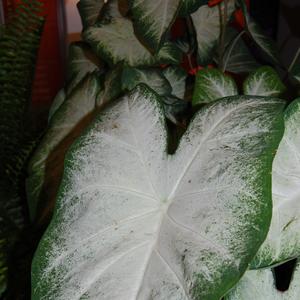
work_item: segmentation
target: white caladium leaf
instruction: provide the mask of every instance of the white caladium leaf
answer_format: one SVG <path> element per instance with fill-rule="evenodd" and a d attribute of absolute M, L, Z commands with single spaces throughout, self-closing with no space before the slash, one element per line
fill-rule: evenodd
<path fill-rule="evenodd" d="M 293 258 L 300 256 L 300 164 L 300 99 L 297 99 L 288 107 L 285 113 L 285 132 L 276 154 L 273 164 L 272 177 L 273 209 L 273 216 L 269 232 L 266 240 L 260 249 L 255 259 L 252 264 L 253 268 L 265 267 L 278 264 Z"/>
<path fill-rule="evenodd" d="M 164 43 L 165 36 L 173 22 L 175 21 L 177 14 L 179 10 L 181 0 L 141 0 L 137 1 L 133 0 L 130 0 L 131 10 L 135 31 L 138 35 L 144 42 L 144 43 L 157 52 Z"/>
<path fill-rule="evenodd" d="M 215 101 L 218 99 L 230 96 L 238 95 L 237 87 L 235 81 L 229 76 L 223 73 L 219 70 L 214 68 L 208 69 L 210 68 L 205 68 L 205 69 L 198 71 L 196 75 L 196 79 L 193 96 L 192 104 L 194 105 L 203 104 Z"/>
<path fill-rule="evenodd" d="M 191 15 L 192 19 L 196 32 L 198 48 L 198 60 L 199 64 L 204 65 L 208 63 L 212 60 L 214 54 L 214 50 L 217 44 L 220 34 L 221 27 L 220 24 L 220 11 L 224 14 L 224 6 L 222 3 L 218 6 L 210 7 L 206 5 L 201 6 L 196 12 Z M 228 0 L 228 18 L 231 16 L 234 10 L 234 0 Z"/>
<path fill-rule="evenodd" d="M 155 68 L 149 68 L 145 69 L 141 68 L 125 68 L 122 75 L 122 86 L 123 90 L 130 91 L 139 84 L 143 83 L 147 85 L 157 93 L 160 95 L 171 95 L 172 89 L 171 85 L 168 81 L 164 76 L 161 69 Z"/>
<path fill-rule="evenodd" d="M 243 86 L 243 90 L 245 95 L 268 96 L 276 97 L 281 95 L 285 91 L 285 87 L 276 71 L 272 67 L 264 66 L 254 71 L 248 76 L 244 82 Z"/>
<path fill-rule="evenodd" d="M 68 95 L 86 75 L 98 71 L 99 75 L 103 73 L 104 69 L 103 65 L 97 56 L 94 55 L 90 48 L 86 43 L 79 42 L 75 42 L 70 45 L 69 50 L 67 82 L 67 86 L 66 91 Z"/>
<path fill-rule="evenodd" d="M 177 63 L 180 59 L 180 54 L 178 49 L 172 43 L 165 43 L 158 53 L 156 55 L 152 55 L 138 40 L 135 35 L 131 21 L 125 18 L 112 18 L 110 23 L 104 24 L 99 23 L 94 26 L 89 28 L 83 32 L 83 39 L 89 43 L 97 54 L 104 59 L 110 64 L 113 65 L 123 61 L 125 66 L 130 66 L 134 67 L 141 66 L 146 66 L 163 63 Z"/>
<path fill-rule="evenodd" d="M 172 88 L 172 95 L 180 99 L 184 99 L 185 93 L 186 81 L 187 75 L 185 71 L 181 68 L 176 66 L 171 66 L 169 67 L 168 67 L 163 70 L 163 74 L 170 84 Z"/>
<path fill-rule="evenodd" d="M 64 154 L 73 140 L 83 126 L 80 126 L 86 122 L 88 117 L 94 109 L 97 94 L 99 90 L 99 83 L 96 75 L 92 74 L 87 76 L 74 90 L 66 99 L 60 107 L 52 117 L 45 135 L 42 139 L 39 145 L 29 163 L 28 170 L 28 176 L 26 184 L 28 198 L 31 218 L 34 219 L 38 209 L 42 211 L 44 206 L 47 206 L 55 197 L 62 173 Z"/>
<path fill-rule="evenodd" d="M 82 21 L 83 27 L 86 27 L 94 25 L 98 19 L 101 10 L 106 1 L 104 0 L 80 0 L 77 4 L 78 10 Z"/>
<path fill-rule="evenodd" d="M 288 290 L 284 292 L 279 291 L 276 289 L 274 277 L 273 273 L 271 269 L 256 270 L 248 271 L 237 285 L 225 298 L 225 300 L 287 300 L 298 300 L 300 293 L 300 263 L 298 262 L 294 271 L 293 277 Z"/>
<path fill-rule="evenodd" d="M 246 27 L 247 31 L 253 40 L 257 45 L 263 52 L 273 63 L 277 64 L 278 62 L 278 53 L 276 45 L 272 39 L 266 35 L 260 27 L 252 18 L 249 14 L 248 11 L 246 4 L 244 0 L 237 0 L 243 12 L 243 14 L 245 18 Z"/>
<path fill-rule="evenodd" d="M 49 123 L 53 116 L 62 104 L 65 101 L 66 97 L 65 89 L 61 89 L 57 94 L 54 99 L 50 108 L 48 117 L 48 121 Z"/>
<path fill-rule="evenodd" d="M 197 299 L 206 300 L 219 299 L 238 281 L 267 234 L 271 215 L 271 203 L 270 176 L 272 155 L 281 136 L 282 126 L 281 113 L 283 106 L 282 100 L 243 96 L 225 99 L 206 106 L 196 114 L 174 155 L 167 154 L 167 134 L 165 120 L 158 96 L 144 86 L 140 86 L 97 116 L 89 128 L 73 146 L 66 158 L 64 176 L 57 199 L 54 217 L 39 246 L 33 262 L 32 275 L 32 299 L 85 299 L 136 300 Z"/>

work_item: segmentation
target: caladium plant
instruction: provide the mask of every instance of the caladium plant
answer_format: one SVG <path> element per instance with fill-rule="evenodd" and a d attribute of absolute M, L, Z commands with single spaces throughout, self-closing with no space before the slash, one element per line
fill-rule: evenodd
<path fill-rule="evenodd" d="M 83 25 L 82 41 L 70 45 L 67 85 L 59 92 L 50 111 L 48 128 L 29 163 L 27 184 L 28 200 L 32 219 L 43 225 L 52 219 L 37 249 L 32 266 L 32 299 L 70 299 L 189 300 L 252 299 L 254 294 L 248 284 L 257 276 L 262 279 L 256 286 L 268 285 L 265 290 L 270 298 L 274 295 L 273 284 L 270 280 L 270 267 L 300 256 L 298 249 L 297 216 L 297 195 L 292 190 L 297 184 L 297 168 L 288 157 L 297 159 L 296 102 L 285 111 L 285 129 L 282 141 L 284 100 L 279 99 L 285 91 L 285 86 L 271 64 L 278 64 L 276 50 L 271 40 L 264 35 L 249 13 L 249 1 L 235 0 L 196 1 L 184 0 L 150 1 L 122 0 L 79 0 L 78 5 Z M 185 27 L 181 35 L 172 36 L 172 28 L 180 18 Z M 263 55 L 261 59 L 251 55 L 252 47 L 257 47 Z M 269 269 L 247 271 L 248 267 L 255 269 L 264 267 Z M 260 67 L 259 60 L 269 64 Z"/>

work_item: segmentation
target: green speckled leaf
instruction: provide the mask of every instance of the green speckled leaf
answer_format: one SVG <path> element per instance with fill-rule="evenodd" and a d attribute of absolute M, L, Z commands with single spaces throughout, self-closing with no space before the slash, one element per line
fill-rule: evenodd
<path fill-rule="evenodd" d="M 181 0 L 138 0 L 130 0 L 131 10 L 135 31 L 137 34 L 144 42 L 151 49 L 158 51 L 163 43 L 164 45 L 165 36 L 176 17 L 180 6 Z"/>
<path fill-rule="evenodd" d="M 64 176 L 57 199 L 55 214 L 36 252 L 32 269 L 32 299 L 60 300 L 77 299 L 143 300 L 148 299 L 162 300 L 181 299 L 219 300 L 238 281 L 266 236 L 271 216 L 271 198 L 270 175 L 273 153 L 281 136 L 282 126 L 281 113 L 283 106 L 282 100 L 245 96 L 228 98 L 205 107 L 197 113 L 183 137 L 175 154 L 170 156 L 167 152 L 167 134 L 165 120 L 158 96 L 144 86 L 139 87 L 98 115 L 91 126 L 73 145 L 66 158 Z"/>
<path fill-rule="evenodd" d="M 220 10 L 219 6 L 210 7 L 207 5 L 203 5 L 195 12 L 191 15 L 194 26 L 196 32 L 198 48 L 198 54 L 197 59 L 199 64 L 204 65 L 212 61 L 215 51 L 214 51 L 219 39 L 220 33 Z M 234 10 L 234 0 L 228 0 L 228 17 L 230 17 Z M 222 10 L 224 10 L 224 6 L 221 4 L 220 6 Z"/>
<path fill-rule="evenodd" d="M 252 264 L 253 268 L 264 267 L 281 263 L 290 259 L 295 258 L 300 256 L 300 99 L 297 99 L 288 107 L 285 113 L 285 130 L 284 135 L 278 149 L 273 163 L 272 178 L 273 206 L 273 216 L 268 236 L 266 240 L 260 249 L 255 259 Z"/>
<path fill-rule="evenodd" d="M 165 43 L 156 56 L 152 55 L 139 41 L 136 37 L 133 30 L 132 22 L 125 18 L 113 18 L 110 23 L 104 24 L 97 24 L 93 27 L 88 28 L 87 30 L 83 32 L 83 39 L 89 43 L 97 54 L 104 59 L 110 64 L 113 65 L 123 61 L 125 66 L 130 66 L 134 67 L 141 66 L 146 66 L 163 63 L 178 63 L 180 56 L 179 50 L 171 43 Z"/>
<path fill-rule="evenodd" d="M 63 168 L 64 155 L 71 143 L 83 128 L 89 116 L 95 108 L 95 104 L 96 96 L 99 90 L 99 83 L 95 74 L 86 77 L 74 90 L 68 97 L 52 117 L 46 133 L 31 159 L 28 168 L 28 176 L 26 184 L 30 213 L 32 219 L 36 218 L 37 213 L 44 212 L 44 207 L 53 208 L 53 203 L 61 177 Z"/>
<path fill-rule="evenodd" d="M 73 42 L 69 47 L 68 68 L 66 93 L 69 95 L 72 91 L 77 85 L 86 75 L 98 71 L 99 75 L 104 72 L 104 68 L 100 60 L 93 53 L 90 48 L 86 43 L 80 42 Z"/>
<path fill-rule="evenodd" d="M 230 96 L 238 95 L 237 87 L 234 80 L 230 76 L 226 75 L 219 70 L 214 68 L 212 69 L 207 68 L 197 72 L 196 76 L 196 80 L 194 88 L 193 98 L 192 103 L 193 105 L 204 104 L 215 101 L 218 99 Z"/>
<path fill-rule="evenodd" d="M 186 81 L 187 75 L 185 71 L 181 68 L 176 66 L 171 66 L 169 67 L 168 67 L 163 70 L 163 74 L 165 77 L 169 82 L 172 88 L 172 90 L 171 94 L 180 99 L 184 99 L 186 88 Z"/>
<path fill-rule="evenodd" d="M 94 25 L 99 17 L 100 12 L 105 2 L 104 0 L 80 0 L 77 4 L 78 10 L 80 14 L 82 22 L 84 28 L 90 26 Z"/>
<path fill-rule="evenodd" d="M 285 91 L 285 87 L 276 71 L 272 68 L 268 66 L 263 66 L 253 72 L 248 76 L 244 82 L 243 87 L 243 91 L 245 95 L 268 96 L 277 97 L 281 95 Z"/>
<path fill-rule="evenodd" d="M 300 263 L 298 262 L 295 270 L 294 271 L 293 277 L 288 290 L 284 292 L 279 291 L 276 289 L 274 275 L 271 269 L 255 270 L 247 271 L 245 275 L 234 289 L 225 298 L 225 300 L 286 300 L 299 300 L 300 290 Z"/>
<path fill-rule="evenodd" d="M 171 86 L 168 81 L 163 75 L 161 69 L 150 68 L 146 69 L 138 68 L 125 68 L 123 72 L 122 79 L 122 86 L 123 90 L 130 91 L 139 84 L 143 83 L 147 85 L 157 93 L 160 95 L 170 95 L 172 90 Z"/>

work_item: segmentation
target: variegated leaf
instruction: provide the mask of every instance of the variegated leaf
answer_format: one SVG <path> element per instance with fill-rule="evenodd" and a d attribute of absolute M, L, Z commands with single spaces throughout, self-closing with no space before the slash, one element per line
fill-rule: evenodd
<path fill-rule="evenodd" d="M 281 100 L 242 96 L 225 99 L 205 107 L 197 113 L 183 137 L 175 154 L 170 156 L 167 152 L 167 133 L 163 113 L 156 94 L 141 86 L 99 115 L 81 138 L 76 141 L 66 159 L 64 178 L 58 196 L 54 217 L 39 246 L 33 262 L 32 277 L 32 300 L 44 298 L 50 300 L 87 299 L 134 300 L 154 299 L 158 300 L 175 299 L 186 300 L 197 299 L 206 300 L 219 299 L 237 282 L 267 234 L 271 213 L 270 170 L 273 153 L 281 136 L 281 113 L 283 104 Z"/>
<path fill-rule="evenodd" d="M 182 0 L 155 0 L 157 1 L 149 0 L 130 0 L 132 14 L 135 31 L 138 35 L 150 49 L 153 49 L 156 53 L 164 43 L 165 39 L 165 36 L 176 17 Z"/>
<path fill-rule="evenodd" d="M 299 300 L 300 290 L 300 264 L 299 261 L 294 272 L 291 283 L 288 290 L 284 292 L 279 291 L 276 289 L 274 275 L 271 269 L 255 270 L 247 271 L 245 275 L 233 290 L 225 298 L 225 300 L 286 300 Z"/>
<path fill-rule="evenodd" d="M 276 45 L 272 39 L 266 35 L 258 24 L 252 18 L 249 14 L 248 11 L 246 4 L 244 0 L 237 0 L 241 7 L 244 15 L 245 16 L 246 26 L 248 32 L 252 39 L 263 52 L 274 64 L 278 64 L 278 51 Z"/>
<path fill-rule="evenodd" d="M 97 76 L 93 74 L 86 77 L 74 90 L 66 99 L 60 107 L 52 117 L 49 124 L 48 129 L 31 159 L 28 168 L 28 176 L 26 184 L 30 213 L 32 219 L 36 218 L 37 212 L 47 215 L 49 212 L 45 212 L 44 208 L 53 209 L 53 203 L 62 174 L 64 155 L 70 145 L 78 135 L 81 129 L 83 129 L 89 116 L 95 108 L 96 96 L 99 90 L 99 85 Z"/>
<path fill-rule="evenodd" d="M 260 249 L 255 259 L 252 264 L 252 268 L 256 268 L 265 267 L 278 264 L 296 257 L 300 256 L 300 99 L 297 99 L 289 106 L 285 113 L 285 132 L 276 154 L 273 164 L 272 177 L 273 209 L 273 216 L 269 232 L 266 240 Z"/>
<path fill-rule="evenodd" d="M 214 51 L 219 39 L 221 27 L 220 18 L 220 11 L 224 14 L 224 6 L 221 2 L 220 6 L 209 7 L 208 5 L 204 5 L 199 8 L 196 12 L 191 15 L 196 32 L 198 48 L 198 61 L 200 65 L 205 65 L 211 61 L 214 55 Z M 234 0 L 228 0 L 228 18 L 231 16 L 234 10 Z"/>
<path fill-rule="evenodd" d="M 80 14 L 82 22 L 84 28 L 91 26 L 95 24 L 99 16 L 101 10 L 105 2 L 104 0 L 80 0 L 77 4 L 78 10 Z"/>
<path fill-rule="evenodd" d="M 196 76 L 196 80 L 194 90 L 192 104 L 194 105 L 203 104 L 215 101 L 218 99 L 230 96 L 238 95 L 237 87 L 234 81 L 230 76 L 226 75 L 219 70 L 214 68 L 211 69 L 207 68 L 197 72 Z"/>
<path fill-rule="evenodd" d="M 176 66 L 171 66 L 169 67 L 168 67 L 163 70 L 163 74 L 167 80 L 168 80 L 172 88 L 172 90 L 171 94 L 180 99 L 184 99 L 185 93 L 186 81 L 187 75 L 185 71 L 181 68 Z"/>
<path fill-rule="evenodd" d="M 95 55 L 93 53 L 90 48 L 86 43 L 80 42 L 75 42 L 69 45 L 68 69 L 66 93 L 69 95 L 72 91 L 85 76 L 94 72 L 98 72 L 99 75 L 104 73 L 105 70 L 99 58 Z"/>
<path fill-rule="evenodd" d="M 224 70 L 228 72 L 239 74 L 240 73 L 247 73 L 251 72 L 255 70 L 260 66 L 248 48 L 246 44 L 243 39 L 243 35 L 242 35 L 234 29 L 229 27 L 226 31 L 225 38 L 225 52 L 223 57 L 224 61 L 223 62 Z M 220 57 L 216 56 L 216 61 L 219 62 L 219 58 Z"/>
<path fill-rule="evenodd" d="M 48 122 L 50 122 L 53 116 L 65 100 L 66 98 L 66 94 L 64 89 L 61 89 L 57 94 L 53 101 L 49 111 L 48 118 Z"/>
<path fill-rule="evenodd" d="M 276 97 L 281 95 L 286 89 L 279 76 L 276 71 L 272 68 L 268 66 L 264 66 L 254 71 L 248 76 L 244 82 L 243 86 L 243 90 L 245 95 L 268 96 Z"/>
<path fill-rule="evenodd" d="M 160 95 L 171 95 L 172 89 L 170 84 L 166 78 L 164 77 L 161 69 L 153 68 L 144 69 L 140 68 L 125 68 L 123 72 L 122 79 L 122 88 L 125 90 L 130 91 L 139 84 L 143 83 L 147 85 L 157 93 Z"/>
<path fill-rule="evenodd" d="M 113 65 L 123 61 L 125 66 L 130 66 L 135 67 L 142 66 L 146 66 L 163 63 L 178 63 L 181 56 L 178 49 L 171 43 L 165 43 L 158 53 L 154 56 L 139 42 L 134 33 L 132 22 L 125 18 L 113 18 L 109 24 L 97 24 L 83 32 L 83 39 L 89 43 L 98 55 L 112 65 Z"/>

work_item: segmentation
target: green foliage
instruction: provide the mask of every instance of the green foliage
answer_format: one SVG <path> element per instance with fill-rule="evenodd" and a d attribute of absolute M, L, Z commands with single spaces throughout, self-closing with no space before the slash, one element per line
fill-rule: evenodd
<path fill-rule="evenodd" d="M 281 111 L 285 103 L 279 99 L 287 87 L 273 67 L 278 66 L 278 54 L 273 42 L 252 18 L 244 0 L 225 0 L 218 4 L 213 1 L 175 0 L 158 1 L 142 0 L 80 0 L 78 6 L 83 25 L 82 41 L 70 45 L 67 82 L 56 98 L 50 111 L 48 128 L 31 158 L 28 169 L 27 191 L 32 220 L 46 225 L 54 215 L 33 262 L 33 299 L 107 298 L 116 299 L 197 299 L 218 300 L 237 283 L 250 264 L 252 268 L 269 267 L 300 255 L 296 246 L 298 210 L 286 205 L 289 214 L 280 215 L 281 211 L 274 209 L 272 222 L 271 188 L 281 187 L 279 195 L 290 204 L 296 199 L 287 189 L 298 177 L 298 167 L 290 161 L 298 162 L 297 145 L 290 139 L 286 145 L 288 157 L 282 154 L 282 145 L 276 152 L 282 133 Z M 258 273 L 254 271 L 241 280 L 243 298 L 236 292 L 230 293 L 240 300 L 253 299 L 254 292 L 246 286 Z M 299 81 L 298 52 L 288 71 L 295 81 Z M 176 19 L 181 22 L 183 31 L 178 35 L 171 30 Z M 243 14 L 245 23 L 234 24 L 236 12 Z M 274 170 L 279 173 L 284 171 L 286 177 L 279 185 Z M 264 278 L 271 279 L 269 270 L 260 274 L 264 286 Z M 273 283 L 269 279 L 266 291 L 271 291 Z M 285 141 L 290 131 L 286 121 Z M 273 190 L 273 205 L 277 207 L 276 196 Z M 149 249 L 148 239 L 153 237 L 152 245 Z M 271 170 L 274 155 L 275 159 L 272 177 Z M 278 245 L 289 245 L 289 251 Z M 260 67 L 260 61 L 270 65 Z M 295 129 L 290 135 L 294 140 Z M 177 195 L 177 189 L 185 191 Z"/>
<path fill-rule="evenodd" d="M 35 62 L 40 39 L 40 35 L 43 23 L 43 18 L 39 16 L 42 8 L 40 1 L 34 0 L 23 0 L 18 6 L 15 11 L 11 12 L 8 23 L 4 26 L 0 36 L 0 138 L 1 142 L 0 155 L 0 271 L 0 295 L 5 289 L 7 278 L 8 256 L 17 237 L 24 224 L 24 220 L 22 208 L 25 203 L 21 203 L 20 192 L 20 185 L 23 179 L 24 164 L 27 160 L 28 156 L 32 149 L 32 142 L 28 142 L 25 121 L 30 95 Z"/>

